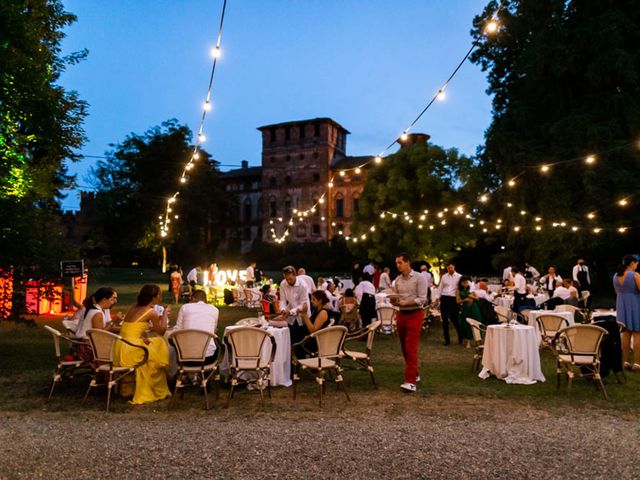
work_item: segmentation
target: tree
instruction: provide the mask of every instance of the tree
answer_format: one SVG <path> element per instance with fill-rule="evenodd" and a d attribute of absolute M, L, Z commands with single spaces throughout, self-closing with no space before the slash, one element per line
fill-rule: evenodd
<path fill-rule="evenodd" d="M 483 30 L 487 20 L 499 5 L 493 0 L 474 21 L 473 34 L 480 45 L 471 58 L 488 72 L 489 93 L 493 95 L 493 120 L 486 134 L 486 142 L 479 157 L 481 168 L 496 190 L 491 211 L 505 220 L 507 256 L 544 263 L 571 264 L 575 255 L 586 255 L 604 260 L 617 258 L 638 244 L 640 237 L 640 210 L 630 205 L 638 200 L 637 173 L 640 162 L 637 142 L 640 129 L 640 36 L 640 9 L 634 0 L 504 0 L 499 15 L 500 28 L 496 35 L 484 35 Z M 621 226 L 637 227 L 621 235 L 615 229 Z M 616 202 L 628 196 L 629 206 L 625 210 Z M 590 154 L 596 154 L 594 164 L 584 161 Z M 552 165 L 545 175 L 539 169 L 544 164 Z M 508 188 L 507 181 L 516 177 L 514 188 Z M 598 234 L 593 233 L 595 225 L 604 229 Z M 591 211 L 595 214 L 593 220 L 586 217 Z M 535 223 L 542 227 L 539 233 L 534 227 Z M 518 233 L 514 227 L 524 225 Z M 508 201 L 513 208 L 504 208 Z"/>
<path fill-rule="evenodd" d="M 161 246 L 168 245 L 170 258 L 181 263 L 192 263 L 207 257 L 211 258 L 217 247 L 218 238 L 214 234 L 213 224 L 222 219 L 229 209 L 225 194 L 221 188 L 215 164 L 207 152 L 200 150 L 199 159 L 189 175 L 187 184 L 183 187 L 176 203 L 172 206 L 170 235 L 164 238 L 160 238 L 159 216 L 164 215 L 168 199 L 179 186 L 178 180 L 186 162 L 194 150 L 190 142 L 192 134 L 188 127 L 181 125 L 175 120 L 170 120 L 157 127 L 151 128 L 143 135 L 131 134 L 120 144 L 114 146 L 114 150 L 107 153 L 107 160 L 100 161 L 94 170 L 92 182 L 96 188 L 92 237 L 93 244 L 106 245 L 106 251 L 117 265 L 128 265 L 133 261 L 150 265 L 157 265 L 161 258 Z"/>
<path fill-rule="evenodd" d="M 466 217 L 472 213 L 467 206 L 477 201 L 478 191 L 482 192 L 479 175 L 471 160 L 454 149 L 446 150 L 433 144 L 415 145 L 402 148 L 396 153 L 385 158 L 383 164 L 369 170 L 361 200 L 360 211 L 353 225 L 349 247 L 356 256 L 365 257 L 378 261 L 391 261 L 398 252 L 407 251 L 417 259 L 427 259 L 436 263 L 453 255 L 464 247 L 473 247 L 478 234 L 469 226 L 470 220 Z M 453 213 L 461 205 L 463 213 Z M 405 212 L 411 217 L 412 223 L 405 219 Z M 396 213 L 396 218 L 385 212 Z"/>
<path fill-rule="evenodd" d="M 63 233 L 59 224 L 61 189 L 73 185 L 73 178 L 68 176 L 64 161 L 78 159 L 75 151 L 85 140 L 82 123 L 86 113 L 86 103 L 80 100 L 75 92 L 66 90 L 56 83 L 67 66 L 75 64 L 86 56 L 86 51 L 61 57 L 61 42 L 64 37 L 63 29 L 75 21 L 76 17 L 64 11 L 61 1 L 56 0 L 0 1 L 0 269 L 13 270 L 14 286 L 13 316 L 21 313 L 24 282 L 29 277 L 39 279 L 59 276 L 59 261 L 63 258 L 75 254 L 63 241 Z"/>

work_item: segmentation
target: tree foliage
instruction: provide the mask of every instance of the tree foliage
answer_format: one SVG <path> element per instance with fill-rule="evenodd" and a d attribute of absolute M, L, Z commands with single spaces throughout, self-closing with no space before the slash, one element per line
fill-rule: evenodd
<path fill-rule="evenodd" d="M 178 200 L 172 207 L 169 237 L 161 238 L 158 217 L 165 213 L 167 198 L 173 194 L 178 186 L 178 179 L 186 161 L 194 149 L 190 142 L 192 134 L 188 127 L 178 124 L 176 120 L 170 120 L 157 127 L 151 128 L 144 135 L 130 134 L 121 144 L 115 145 L 113 151 L 107 153 L 107 160 L 99 162 L 92 174 L 97 191 L 95 196 L 92 234 L 93 256 L 108 254 L 115 264 L 126 265 L 134 261 L 146 264 L 157 265 L 161 259 L 161 248 L 163 244 L 168 246 L 170 260 L 185 263 L 192 263 L 207 255 L 211 258 L 217 247 L 218 239 L 212 225 L 223 218 L 228 209 L 228 203 L 221 188 L 215 164 L 207 152 L 200 150 L 200 156 L 189 176 L 188 183 L 182 187 Z"/>
<path fill-rule="evenodd" d="M 488 72 L 489 93 L 493 95 L 493 116 L 480 157 L 480 165 L 488 181 L 497 189 L 492 208 L 493 215 L 504 217 L 508 232 L 506 256 L 516 259 L 528 258 L 536 262 L 570 264 L 573 256 L 618 257 L 639 242 L 640 217 L 637 175 L 640 159 L 637 142 L 640 131 L 640 25 L 640 6 L 634 0 L 504 0 L 499 15 L 500 30 L 494 35 L 483 35 L 485 21 L 499 6 L 493 0 L 474 21 L 473 35 L 481 42 L 471 59 Z M 622 209 L 616 202 L 627 195 L 637 207 Z M 536 233 L 532 226 L 534 216 L 543 217 L 541 233 Z M 621 225 L 637 227 L 622 236 L 614 230 Z M 517 176 L 515 189 L 497 186 Z M 597 154 L 596 164 L 588 165 L 583 160 L 590 154 Z M 551 170 L 544 176 L 539 169 L 542 164 L 551 164 Z M 597 225 L 606 229 L 595 236 L 590 228 Z M 567 227 L 553 227 L 551 221 L 566 222 Z M 586 219 L 589 211 L 597 214 L 593 221 Z M 516 225 L 527 226 L 517 233 L 512 229 Z M 508 201 L 514 206 L 510 210 L 503 207 Z M 520 210 L 527 211 L 526 220 L 519 214 Z M 579 226 L 579 231 L 572 231 L 569 226 Z"/>
<path fill-rule="evenodd" d="M 63 161 L 77 159 L 74 149 L 81 146 L 85 139 L 82 124 L 86 111 L 86 103 L 80 100 L 75 92 L 66 90 L 56 83 L 65 68 L 81 60 L 86 55 L 85 51 L 66 56 L 61 56 L 61 42 L 64 37 L 63 29 L 75 21 L 75 16 L 64 11 L 62 3 L 56 0 L 0 1 L 0 253 L 0 267 L 15 266 L 17 273 L 25 266 L 37 266 L 38 270 L 30 272 L 36 276 L 45 276 L 59 271 L 58 263 L 62 257 L 70 254 L 63 243 L 58 220 L 60 190 L 73 184 L 73 179 L 68 174 Z"/>
<path fill-rule="evenodd" d="M 398 252 L 407 251 L 418 259 L 428 259 L 436 262 L 453 255 L 462 248 L 475 246 L 476 235 L 469 227 L 465 214 L 452 218 L 450 214 L 444 226 L 437 214 L 445 208 L 449 210 L 452 206 L 467 205 L 476 201 L 480 178 L 472 160 L 453 149 L 446 150 L 436 145 L 428 144 L 402 148 L 396 153 L 385 158 L 383 164 L 368 171 L 357 221 L 353 224 L 351 237 L 358 238 L 358 242 L 349 241 L 349 247 L 356 256 L 382 261 L 391 261 Z M 415 218 L 425 214 L 425 221 L 415 221 L 411 224 L 404 220 L 404 211 Z M 394 220 L 388 213 L 383 220 L 379 215 L 386 211 L 398 214 Z M 376 227 L 372 233 L 370 226 Z M 366 240 L 360 239 L 364 233 Z"/>

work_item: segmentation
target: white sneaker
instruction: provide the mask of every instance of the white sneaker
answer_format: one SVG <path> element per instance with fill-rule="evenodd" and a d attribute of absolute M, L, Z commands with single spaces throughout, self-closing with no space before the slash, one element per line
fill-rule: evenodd
<path fill-rule="evenodd" d="M 400 387 L 404 392 L 409 393 L 415 393 L 416 391 L 416 386 L 415 384 L 407 383 L 403 383 Z"/>
<path fill-rule="evenodd" d="M 420 375 L 417 375 L 415 381 L 417 383 L 421 382 L 421 378 Z"/>

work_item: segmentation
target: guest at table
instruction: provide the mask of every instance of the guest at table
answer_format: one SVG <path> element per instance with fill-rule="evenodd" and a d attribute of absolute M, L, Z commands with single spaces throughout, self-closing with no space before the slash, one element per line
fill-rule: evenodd
<path fill-rule="evenodd" d="M 441 276 L 440 283 L 437 290 L 437 294 L 439 299 L 443 328 L 444 344 L 446 346 L 450 344 L 449 321 L 453 324 L 456 330 L 458 338 L 458 342 L 462 343 L 463 338 L 459 323 L 459 312 L 458 305 L 456 300 L 459 283 L 461 276 L 455 269 L 455 263 L 451 261 L 446 264 L 446 273 Z"/>
<path fill-rule="evenodd" d="M 300 315 L 302 311 L 310 312 L 310 303 L 308 289 L 300 278 L 297 277 L 296 270 L 293 266 L 287 266 L 283 268 L 283 274 L 284 278 L 280 286 L 280 314 L 287 322 L 289 326 L 291 342 L 296 343 L 302 340 L 307 333 L 304 323 Z"/>
<path fill-rule="evenodd" d="M 170 290 L 172 294 L 174 300 L 174 304 L 178 304 L 179 300 L 180 291 L 182 284 L 182 273 L 177 265 L 173 265 L 171 268 L 170 279 Z"/>
<path fill-rule="evenodd" d="M 92 295 L 85 298 L 82 309 L 84 313 L 79 316 L 79 320 L 74 334 L 77 339 L 87 339 L 87 329 L 102 329 L 114 332 L 119 330 L 122 318 L 118 317 L 117 321 L 113 321 L 110 314 L 110 310 L 117 302 L 118 297 L 116 292 L 113 288 L 107 287 L 101 287 Z M 87 340 L 87 343 L 77 344 L 74 349 L 75 354 L 81 359 L 90 363 L 93 359 L 93 352 L 91 347 Z"/>
<path fill-rule="evenodd" d="M 385 267 L 382 272 L 380 278 L 378 291 L 385 291 L 391 288 L 392 284 L 390 276 L 390 269 L 389 267 Z"/>
<path fill-rule="evenodd" d="M 215 335 L 218 323 L 219 311 L 215 306 L 207 304 L 207 298 L 204 290 L 196 290 L 191 297 L 191 303 L 184 304 L 179 310 L 176 324 L 173 330 L 195 329 L 205 331 Z M 206 351 L 205 364 L 212 363 L 216 358 L 216 343 L 211 339 Z"/>
<path fill-rule="evenodd" d="M 301 315 L 308 335 L 328 326 L 330 317 L 329 310 L 329 300 L 326 294 L 323 290 L 316 290 L 311 294 L 312 313 L 309 317 L 308 312 L 303 311 Z"/>
<path fill-rule="evenodd" d="M 271 285 L 266 284 L 261 287 L 261 294 L 262 296 L 261 301 L 263 308 L 264 314 L 267 319 L 274 315 L 278 314 L 277 302 L 277 298 L 271 292 Z"/>
<path fill-rule="evenodd" d="M 557 285 L 556 284 L 558 280 L 562 281 L 562 277 L 556 273 L 556 269 L 555 266 L 550 266 L 548 269 L 548 273 L 541 278 L 540 278 L 539 282 L 547 292 L 549 295 L 551 298 L 555 289 Z"/>
<path fill-rule="evenodd" d="M 511 270 L 514 284 L 514 300 L 512 308 L 515 312 L 519 312 L 519 309 L 527 304 L 526 299 L 527 295 L 527 291 L 526 280 L 520 271 L 519 267 L 513 266 Z"/>
<path fill-rule="evenodd" d="M 523 274 L 525 278 L 526 279 L 530 279 L 534 281 L 538 279 L 540 275 L 539 271 L 527 261 L 525 261 L 524 264 L 524 270 Z"/>
<path fill-rule="evenodd" d="M 463 346 L 467 348 L 471 348 L 471 342 L 473 339 L 473 334 L 470 326 L 466 320 L 467 317 L 482 322 L 482 318 L 478 302 L 478 297 L 470 291 L 470 277 L 462 276 L 459 281 L 459 285 L 456 296 L 456 301 L 460 308 L 459 322 L 460 322 L 463 340 Z"/>
<path fill-rule="evenodd" d="M 424 317 L 423 307 L 427 299 L 427 289 L 426 280 L 417 272 L 412 269 L 410 256 L 406 253 L 401 253 L 396 256 L 396 266 L 400 274 L 393 283 L 393 291 L 400 296 L 392 296 L 390 302 L 399 308 L 397 316 L 397 328 L 404 360 L 404 381 L 400 387 L 406 393 L 416 393 L 416 384 L 420 378 L 418 367 L 419 341 Z"/>
<path fill-rule="evenodd" d="M 363 327 L 368 326 L 371 322 L 375 320 L 377 316 L 376 312 L 375 287 L 371 281 L 371 277 L 368 272 L 363 272 L 362 276 L 362 280 L 356 287 L 354 292 L 359 308 L 359 312 Z"/>
<path fill-rule="evenodd" d="M 349 311 L 357 307 L 357 301 L 355 297 L 354 290 L 350 288 L 346 289 L 344 294 L 339 300 L 339 307 L 346 306 Z"/>
<path fill-rule="evenodd" d="M 625 325 L 625 329 L 622 333 L 622 359 L 625 368 L 640 372 L 640 274 L 636 272 L 638 264 L 637 258 L 631 255 L 626 255 L 613 278 L 613 284 L 617 295 L 616 304 L 616 319 Z M 629 360 L 629 355 L 631 338 L 633 338 L 633 366 Z"/>
<path fill-rule="evenodd" d="M 136 404 L 145 404 L 165 399 L 171 395 L 167 383 L 167 368 L 169 364 L 169 352 L 167 343 L 163 336 L 167 328 L 170 307 L 165 305 L 160 316 L 155 308 L 162 300 L 161 288 L 156 285 L 144 285 L 138 294 L 136 304 L 126 314 L 120 333 L 122 337 L 133 344 L 145 346 L 149 353 L 147 362 L 135 370 L 135 389 L 131 403 Z M 129 366 L 137 364 L 141 360 L 142 353 L 140 349 L 132 347 L 122 342 L 117 342 L 114 354 L 114 364 L 118 366 Z M 122 395 L 128 397 L 126 388 L 128 384 L 124 384 L 121 390 Z M 146 333 L 151 324 L 151 336 Z"/>

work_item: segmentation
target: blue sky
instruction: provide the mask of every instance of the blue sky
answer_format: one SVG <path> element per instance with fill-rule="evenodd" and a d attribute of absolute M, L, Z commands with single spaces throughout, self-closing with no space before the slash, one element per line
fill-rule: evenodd
<path fill-rule="evenodd" d="M 228 0 L 222 40 L 222 55 L 218 62 L 213 92 L 213 109 L 207 116 L 204 148 L 223 164 L 222 170 L 233 168 L 246 158 L 250 165 L 260 165 L 261 141 L 257 127 L 265 124 L 316 117 L 331 117 L 350 131 L 346 150 L 352 155 L 374 155 L 384 148 L 410 123 L 438 89 L 471 45 L 470 29 L 473 16 L 482 10 L 486 2 L 475 0 Z M 63 0 L 67 10 L 78 15 L 78 22 L 67 29 L 63 47 L 65 53 L 86 48 L 90 51 L 87 60 L 68 69 L 61 78 L 61 85 L 77 91 L 90 105 L 85 125 L 88 141 L 80 153 L 87 155 L 103 155 L 111 143 L 119 143 L 131 132 L 140 133 L 173 117 L 197 130 L 211 66 L 210 48 L 214 45 L 223 0 Z M 491 121 L 491 108 L 485 76 L 476 65 L 467 62 L 447 89 L 447 100 L 435 103 L 413 130 L 431 134 L 431 142 L 473 155 Z M 78 174 L 78 184 L 88 185 L 87 176 L 96 159 L 85 159 L 69 166 L 70 172 Z M 63 209 L 78 209 L 77 192 L 72 192 L 62 201 Z"/>

